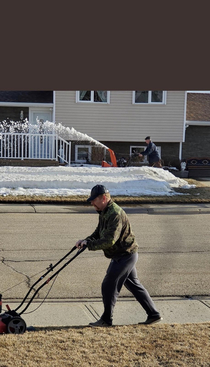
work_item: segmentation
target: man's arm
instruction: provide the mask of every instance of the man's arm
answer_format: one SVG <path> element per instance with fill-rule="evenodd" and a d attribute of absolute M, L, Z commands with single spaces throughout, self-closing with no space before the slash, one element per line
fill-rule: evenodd
<path fill-rule="evenodd" d="M 97 238 L 98 238 L 99 234 L 99 225 L 98 225 L 95 231 L 89 236 L 85 239 L 79 240 L 77 241 L 75 246 L 80 249 L 87 245 L 87 239 L 89 239 L 93 240 Z"/>
<path fill-rule="evenodd" d="M 154 151 L 154 147 L 152 143 L 149 143 L 148 147 L 144 150 L 146 151 L 144 151 L 139 155 L 142 156 L 149 155 Z"/>
<path fill-rule="evenodd" d="M 111 247 L 116 243 L 120 236 L 122 229 L 122 220 L 120 216 L 115 214 L 116 215 L 111 215 L 106 223 L 106 227 L 102 232 L 100 238 L 92 238 L 88 237 L 87 240 L 86 238 L 87 242 L 88 249 L 94 251 L 99 250 L 103 250 L 107 249 Z"/>

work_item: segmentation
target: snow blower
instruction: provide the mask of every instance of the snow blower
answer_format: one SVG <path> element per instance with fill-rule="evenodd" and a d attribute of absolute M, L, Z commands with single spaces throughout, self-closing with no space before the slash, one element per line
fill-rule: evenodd
<path fill-rule="evenodd" d="M 33 284 L 20 304 L 14 311 L 10 309 L 9 305 L 6 305 L 7 311 L 1 314 L 0 315 L 0 334 L 23 334 L 27 329 L 26 323 L 21 316 L 28 308 L 31 303 L 39 291 L 46 285 L 54 278 L 58 275 L 61 270 L 62 270 L 73 260 L 82 252 L 86 249 L 86 246 L 78 250 L 76 254 L 72 257 L 65 263 L 51 276 L 46 279 L 48 280 L 43 281 L 41 285 L 39 285 L 37 289 L 33 288 L 39 283 L 52 271 L 68 256 L 78 247 L 74 246 L 67 254 L 54 265 L 50 264 L 45 273 Z M 33 289 L 34 293 L 28 301 L 24 308 L 24 303 L 29 296 Z M 2 311 L 2 294 L 0 294 L 0 314 Z M 23 307 L 22 311 L 16 312 L 22 307 Z"/>
<path fill-rule="evenodd" d="M 110 152 L 111 163 L 112 164 L 110 164 L 103 160 L 102 163 L 102 167 L 118 167 L 116 157 L 114 151 L 109 148 L 108 147 L 109 154 Z"/>

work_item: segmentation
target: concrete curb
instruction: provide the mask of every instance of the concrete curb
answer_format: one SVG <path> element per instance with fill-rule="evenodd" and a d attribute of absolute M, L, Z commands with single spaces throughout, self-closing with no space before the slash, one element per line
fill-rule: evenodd
<path fill-rule="evenodd" d="M 42 300 L 33 302 L 22 316 L 28 326 L 37 327 L 84 327 L 100 318 L 103 311 L 103 304 L 101 299 L 79 299 L 75 300 L 67 299 L 61 300 L 49 300 L 45 302 L 37 309 L 37 308 Z M 210 297 L 195 297 L 191 298 L 177 297 L 152 297 L 163 319 L 160 323 L 167 324 L 174 324 L 199 323 L 210 322 Z M 115 307 L 113 324 L 116 326 L 137 324 L 146 320 L 146 313 L 135 299 L 131 298 L 119 298 Z M 9 304 L 12 310 L 16 308 L 20 303 L 10 301 Z M 6 301 L 4 301 L 4 305 L 6 305 Z"/>
<path fill-rule="evenodd" d="M 89 206 L 75 205 L 65 205 L 33 204 L 0 204 L 0 213 L 20 213 L 43 214 L 72 214 L 83 213 L 94 214 L 96 213 L 93 207 Z M 120 205 L 127 213 L 138 214 L 173 214 L 177 213 L 188 214 L 200 214 L 198 213 L 206 214 L 210 213 L 210 203 L 204 204 L 157 204 L 151 205 L 147 204 L 143 205 Z"/>

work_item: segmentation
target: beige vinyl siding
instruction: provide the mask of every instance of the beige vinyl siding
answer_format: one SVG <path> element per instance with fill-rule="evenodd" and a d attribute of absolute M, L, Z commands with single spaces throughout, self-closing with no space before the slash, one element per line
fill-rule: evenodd
<path fill-rule="evenodd" d="M 146 135 L 150 135 L 155 142 L 179 142 L 183 141 L 184 116 L 185 96 L 185 91 L 166 91 L 166 104 L 162 105 L 152 104 L 132 104 L 133 91 L 110 91 L 110 104 L 98 103 L 84 103 L 80 102 L 76 103 L 76 91 L 55 91 L 55 119 L 57 123 L 61 122 L 64 126 L 73 127 L 77 130 L 90 136 L 100 141 L 108 141 L 129 142 L 144 141 Z"/>

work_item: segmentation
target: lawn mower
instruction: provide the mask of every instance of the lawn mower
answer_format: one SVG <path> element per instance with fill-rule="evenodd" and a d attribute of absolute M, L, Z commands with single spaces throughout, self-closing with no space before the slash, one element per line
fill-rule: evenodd
<path fill-rule="evenodd" d="M 68 256 L 78 247 L 74 246 L 67 254 L 54 265 L 50 264 L 45 273 L 33 284 L 20 304 L 14 311 L 10 309 L 9 305 L 6 305 L 7 311 L 1 314 L 2 310 L 2 294 L 0 294 L 0 334 L 22 334 L 28 329 L 25 322 L 21 315 L 26 311 L 38 292 L 54 278 L 58 275 L 61 270 L 62 270 L 73 260 L 82 252 L 86 249 L 86 245 L 77 251 L 77 253 L 61 266 L 54 274 L 47 278 L 47 280 L 43 281 L 41 285 L 39 285 L 37 289 L 33 288 L 39 283 L 64 260 Z M 34 293 L 29 300 L 25 306 L 24 305 L 25 301 L 29 296 L 33 289 Z M 22 311 L 16 312 L 22 307 L 23 307 Z"/>

